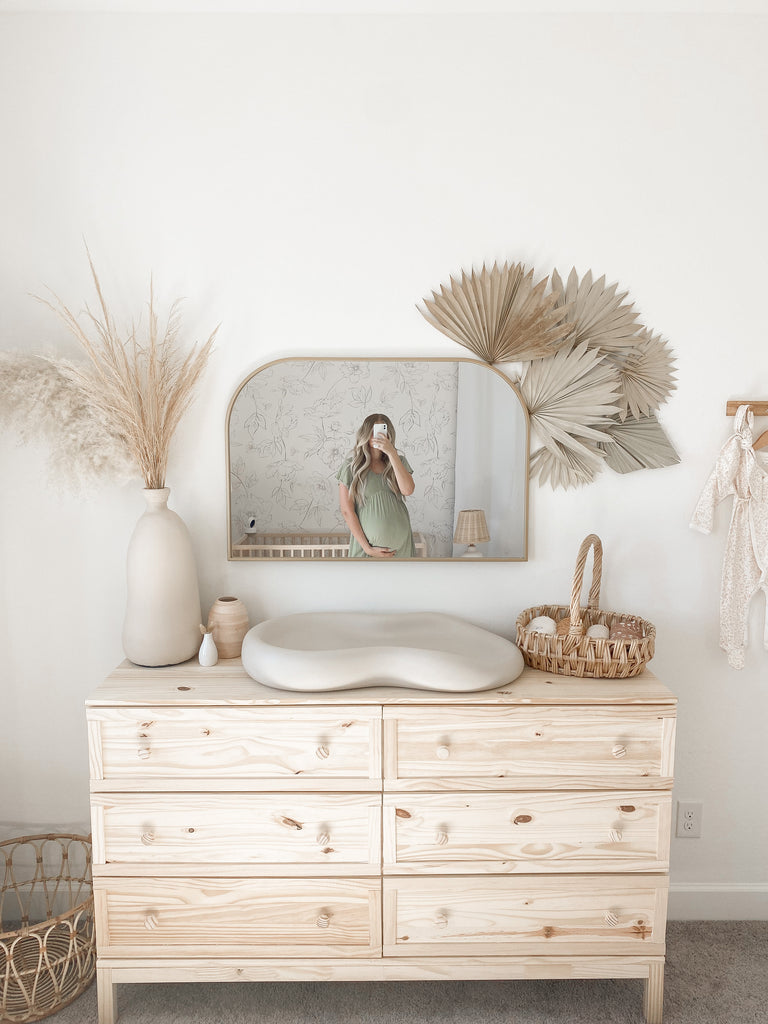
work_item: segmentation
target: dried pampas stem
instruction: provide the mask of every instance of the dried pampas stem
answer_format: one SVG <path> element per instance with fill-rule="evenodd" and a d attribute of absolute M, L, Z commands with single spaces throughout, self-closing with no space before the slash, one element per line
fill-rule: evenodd
<path fill-rule="evenodd" d="M 155 308 L 153 287 L 150 283 L 147 336 L 143 342 L 138 339 L 135 326 L 122 338 L 109 311 L 91 256 L 87 254 L 100 308 L 100 318 L 86 307 L 85 315 L 94 331 L 92 338 L 68 307 L 53 293 L 53 301 L 39 299 L 59 316 L 80 344 L 90 362 L 88 370 L 72 364 L 65 367 L 69 379 L 111 431 L 122 439 L 135 460 L 148 489 L 164 488 L 170 442 L 181 417 L 189 405 L 212 350 L 217 328 L 200 348 L 193 347 L 184 357 L 180 351 L 178 341 L 181 324 L 178 301 L 172 305 L 165 328 L 161 332 Z"/>
<path fill-rule="evenodd" d="M 45 442 L 49 449 L 48 465 L 53 481 L 58 484 L 65 484 L 73 491 L 106 478 L 121 484 L 136 476 L 136 468 L 120 437 L 113 432 L 103 418 L 71 380 L 69 374 L 70 363 L 45 355 L 0 351 L 0 426 L 14 431 L 22 443 Z"/>

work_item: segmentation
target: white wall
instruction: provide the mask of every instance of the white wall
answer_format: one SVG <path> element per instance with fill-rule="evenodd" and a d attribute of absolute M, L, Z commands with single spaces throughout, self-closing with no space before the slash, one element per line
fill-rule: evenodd
<path fill-rule="evenodd" d="M 517 612 L 532 603 L 567 600 L 577 544 L 593 530 L 605 544 L 604 606 L 643 614 L 659 628 L 654 670 L 680 695 L 677 796 L 704 801 L 704 837 L 673 844 L 680 914 L 768 915 L 764 778 L 768 777 L 768 653 L 760 647 L 757 606 L 745 671 L 730 670 L 718 648 L 718 587 L 727 516 L 721 508 L 714 537 L 689 532 L 689 515 L 729 425 L 723 409 L 731 396 L 768 397 L 768 366 L 762 298 L 766 274 L 768 152 L 764 124 L 768 20 L 750 16 L 394 16 L 370 17 L 7 15 L 0 18 L 0 347 L 75 352 L 51 314 L 28 296 L 48 285 L 75 306 L 91 296 L 82 240 L 86 237 L 115 308 L 130 317 L 145 300 L 150 269 L 162 303 L 185 294 L 188 337 L 203 338 L 220 319 L 219 346 L 203 392 L 179 431 L 169 473 L 173 504 L 195 538 L 204 605 L 223 593 L 239 594 L 254 618 L 317 608 L 432 609 L 454 612 L 511 637 Z M 629 287 L 647 323 L 667 335 L 678 356 L 679 389 L 662 417 L 683 459 L 679 467 L 621 477 L 607 472 L 591 487 L 566 494 L 532 487 L 528 564 L 347 566 L 230 564 L 226 560 L 224 416 L 237 382 L 262 362 L 286 355 L 455 355 L 458 348 L 424 322 L 413 305 L 453 271 L 495 259 L 523 260 L 542 271 L 592 268 Z M 0 440 L 0 673 L 0 819 L 9 827 L 87 822 L 86 695 L 121 657 L 125 546 L 143 505 L 139 487 L 106 487 L 80 498 L 58 493 L 46 482 L 45 452 Z"/>

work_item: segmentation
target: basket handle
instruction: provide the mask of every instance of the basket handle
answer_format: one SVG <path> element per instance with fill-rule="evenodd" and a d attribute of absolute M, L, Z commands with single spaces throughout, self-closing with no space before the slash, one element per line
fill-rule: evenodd
<path fill-rule="evenodd" d="M 573 579 L 570 608 L 570 624 L 569 633 L 574 634 L 581 634 L 582 628 L 580 602 L 587 556 L 591 547 L 593 551 L 592 582 L 589 593 L 588 608 L 595 608 L 599 606 L 602 566 L 602 556 L 603 552 L 601 540 L 597 535 L 591 534 L 583 540 L 578 553 Z"/>

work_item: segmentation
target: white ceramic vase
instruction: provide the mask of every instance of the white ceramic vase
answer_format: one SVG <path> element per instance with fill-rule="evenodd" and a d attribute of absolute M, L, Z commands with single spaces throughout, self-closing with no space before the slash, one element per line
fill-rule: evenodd
<path fill-rule="evenodd" d="M 205 632 L 202 637 L 202 642 L 199 649 L 198 658 L 200 665 L 204 667 L 212 667 L 218 663 L 218 653 L 212 632 Z"/>
<path fill-rule="evenodd" d="M 136 525 L 128 547 L 127 564 L 127 603 L 123 634 L 123 648 L 129 660 L 140 666 L 159 666 L 182 663 L 197 654 L 200 643 L 201 604 L 193 548 L 187 527 L 178 515 L 167 507 L 169 492 L 168 487 L 160 489 L 145 489 L 146 509 Z"/>

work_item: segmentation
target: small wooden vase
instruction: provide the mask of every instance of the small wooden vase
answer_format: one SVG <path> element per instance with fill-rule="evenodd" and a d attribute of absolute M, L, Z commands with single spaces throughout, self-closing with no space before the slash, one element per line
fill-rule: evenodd
<path fill-rule="evenodd" d="M 249 619 L 247 610 L 242 602 L 235 597 L 227 596 L 217 599 L 211 608 L 208 619 L 208 629 L 212 630 L 214 642 L 220 658 L 224 659 L 237 658 L 241 653 L 243 639 L 249 628 Z"/>

